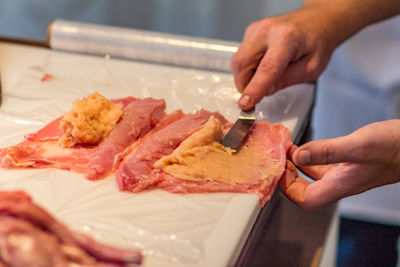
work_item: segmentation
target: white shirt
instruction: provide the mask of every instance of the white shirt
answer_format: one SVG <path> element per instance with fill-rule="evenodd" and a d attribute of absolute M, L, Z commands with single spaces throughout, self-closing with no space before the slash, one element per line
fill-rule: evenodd
<path fill-rule="evenodd" d="M 358 33 L 342 45 L 334 54 L 329 65 L 319 80 L 316 105 L 313 119 L 314 139 L 326 139 L 346 135 L 359 128 L 369 123 L 396 118 L 400 118 L 400 16 L 371 26 Z M 350 218 L 390 224 L 400 225 L 400 183 L 374 189 L 359 195 L 347 198 L 340 202 L 339 209 L 341 215 Z"/>

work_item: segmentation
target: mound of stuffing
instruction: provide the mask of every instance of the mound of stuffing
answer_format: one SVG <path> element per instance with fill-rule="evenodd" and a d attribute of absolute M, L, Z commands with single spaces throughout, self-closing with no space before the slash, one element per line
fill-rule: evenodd
<path fill-rule="evenodd" d="M 71 110 L 63 116 L 60 126 L 65 132 L 63 136 L 59 139 L 59 144 L 64 147 L 72 147 L 78 144 L 94 145 L 100 143 L 111 131 L 122 116 L 123 115 L 122 104 L 114 104 L 99 93 L 95 93 L 83 99 L 75 101 Z"/>

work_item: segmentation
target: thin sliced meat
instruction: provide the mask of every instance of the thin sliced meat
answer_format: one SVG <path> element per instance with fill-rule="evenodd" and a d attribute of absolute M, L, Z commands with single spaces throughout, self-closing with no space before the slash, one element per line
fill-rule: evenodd
<path fill-rule="evenodd" d="M 291 136 L 289 131 L 282 125 L 271 125 L 266 122 L 257 122 L 252 128 L 243 143 L 243 149 L 250 147 L 250 151 L 255 151 L 255 155 L 261 159 L 254 160 L 258 166 L 250 168 L 258 168 L 246 170 L 246 166 L 241 166 L 240 171 L 247 171 L 261 177 L 252 177 L 246 182 L 236 182 L 218 181 L 210 179 L 195 179 L 191 180 L 179 178 L 154 167 L 155 161 L 166 155 L 170 155 L 175 148 L 190 135 L 200 129 L 193 126 L 192 131 L 187 131 L 186 121 L 182 123 L 186 126 L 182 128 L 178 127 L 174 128 L 174 134 L 169 135 L 165 134 L 160 131 L 164 138 L 158 143 L 152 140 L 149 140 L 148 146 L 152 146 L 153 151 L 149 154 L 138 150 L 125 164 L 117 173 L 117 179 L 122 190 L 130 190 L 136 192 L 152 188 L 160 188 L 173 193 L 194 193 L 227 192 L 252 193 L 258 195 L 260 199 L 260 205 L 264 205 L 269 200 L 278 181 L 282 175 L 285 169 L 286 153 L 291 144 Z M 190 157 L 192 152 L 188 151 Z M 175 141 L 178 137 L 179 141 Z M 173 144 L 170 146 L 165 144 Z"/>
<path fill-rule="evenodd" d="M 283 125 L 271 125 L 266 122 L 256 122 L 244 141 L 244 147 L 252 149 L 243 149 L 247 154 L 238 152 L 241 156 L 226 158 L 224 154 L 220 154 L 220 146 L 216 145 L 208 150 L 202 150 L 204 160 L 192 160 L 199 171 L 194 180 L 186 174 L 194 174 L 192 166 L 181 161 L 182 166 L 188 166 L 181 174 L 163 169 L 157 169 L 154 163 L 167 155 L 171 155 L 180 144 L 194 133 L 200 130 L 212 116 L 221 122 L 218 136 L 222 136 L 228 131 L 232 124 L 219 113 L 201 110 L 193 114 L 184 114 L 181 110 L 165 115 L 165 100 L 124 98 L 119 100 L 124 106 L 124 115 L 106 138 L 97 146 L 76 146 L 72 148 L 62 148 L 57 145 L 57 140 L 61 135 L 59 129 L 60 117 L 33 135 L 27 135 L 26 140 L 13 147 L 0 149 L 0 166 L 12 168 L 18 167 L 29 168 L 37 168 L 52 167 L 84 173 L 87 178 L 94 180 L 99 179 L 115 171 L 118 185 L 120 190 L 138 192 L 153 188 L 161 188 L 174 193 L 206 192 L 244 192 L 258 194 L 263 205 L 268 200 L 279 179 L 284 172 L 286 159 L 286 152 L 291 143 L 290 132 Z M 232 179 L 225 174 L 224 168 L 235 173 L 243 173 L 247 166 L 249 166 L 248 175 L 241 175 Z M 218 176 L 209 173 L 205 175 L 202 167 L 206 162 L 212 167 L 205 169 L 219 170 Z M 237 167 L 244 163 L 244 169 Z M 212 153 L 212 158 L 205 153 Z M 189 149 L 198 149 L 193 146 Z M 229 164 L 221 164 L 228 161 Z"/>
<path fill-rule="evenodd" d="M 147 138 L 125 159 L 116 172 L 116 177 L 120 190 L 127 190 L 137 192 L 153 187 L 159 182 L 161 182 L 156 175 L 152 175 L 153 167 L 153 163 L 165 155 L 171 154 L 175 148 L 179 146 L 180 143 L 197 130 L 208 120 L 211 115 L 218 117 L 227 125 L 231 124 L 218 113 L 214 113 L 204 110 L 200 110 L 194 114 L 186 115 L 180 119 L 157 131 Z"/>
<path fill-rule="evenodd" d="M 156 100 L 151 98 L 147 98 L 133 103 L 124 108 L 124 114 L 122 118 L 114 128 L 108 137 L 105 138 L 98 146 L 93 154 L 91 154 L 88 165 L 85 172 L 86 177 L 91 180 L 96 180 L 101 178 L 108 174 L 118 163 L 121 160 L 124 150 L 139 139 L 146 135 L 150 130 L 154 128 L 165 115 L 165 109 L 166 105 L 164 100 Z"/>
<path fill-rule="evenodd" d="M 264 153 L 265 159 L 258 167 L 267 171 L 267 177 L 258 177 L 259 183 L 228 183 L 205 180 L 206 181 L 193 181 L 180 179 L 161 171 L 158 171 L 158 179 L 162 181 L 156 187 L 175 193 L 190 193 L 227 192 L 252 193 L 259 195 L 260 200 L 260 205 L 263 206 L 270 198 L 276 185 L 281 177 L 285 169 L 286 157 L 286 153 L 291 144 L 291 134 L 282 124 L 271 125 L 267 122 L 256 122 L 244 140 L 242 146 L 247 146 Z"/>
<path fill-rule="evenodd" d="M 8 266 L 41 266 L 45 267 L 60 266 L 127 266 L 128 263 L 140 264 L 142 260 L 142 256 L 139 251 L 131 250 L 124 250 L 101 244 L 85 235 L 71 231 L 64 225 L 55 219 L 43 209 L 37 205 L 33 203 L 30 197 L 22 191 L 16 191 L 14 192 L 0 192 L 0 262 Z"/>
<path fill-rule="evenodd" d="M 89 157 L 95 149 L 94 147 L 82 147 L 82 146 L 71 148 L 61 148 L 57 143 L 57 141 L 50 141 L 36 142 L 25 140 L 19 144 L 10 148 L 0 149 L 0 166 L 6 168 L 47 168 L 52 167 L 61 169 L 70 170 L 80 173 L 84 172 L 89 161 Z"/>
<path fill-rule="evenodd" d="M 264 153 L 266 159 L 261 162 L 259 168 L 266 170 L 266 177 L 258 177 L 259 183 L 227 183 L 207 180 L 201 181 L 195 181 L 180 179 L 159 170 L 157 177 L 161 182 L 157 184 L 157 187 L 175 193 L 196 193 L 219 192 L 229 192 L 250 193 L 257 194 L 260 199 L 260 205 L 263 206 L 270 198 L 276 185 L 283 174 L 286 163 L 286 153 L 292 143 L 290 132 L 282 124 L 271 125 L 267 122 L 256 122 L 244 140 L 242 146 L 247 146 Z"/>
<path fill-rule="evenodd" d="M 172 123 L 180 119 L 185 116 L 185 115 L 182 110 L 178 110 L 166 115 L 157 125 L 142 138 L 136 142 L 134 143 L 125 150 L 121 156 L 121 160 L 119 163 L 128 155 L 130 154 L 138 147 L 148 138 L 153 134 Z M 119 166 L 117 164 L 116 168 Z"/>
<path fill-rule="evenodd" d="M 56 119 L 34 134 L 26 136 L 28 139 L 15 146 L 7 148 L 0 149 L 0 166 L 7 168 L 48 168 L 50 167 L 74 171 L 80 173 L 84 173 L 89 179 L 99 179 L 110 173 L 124 154 L 124 150 L 128 148 L 139 139 L 146 135 L 165 115 L 165 104 L 164 100 L 156 100 L 151 98 L 147 98 L 142 100 L 130 97 L 126 98 L 114 100 L 112 102 L 124 104 L 124 115 L 111 132 L 98 146 L 84 146 L 78 145 L 72 148 L 63 148 L 58 145 L 57 141 L 62 135 L 59 130 L 59 123 L 61 118 Z"/>
<path fill-rule="evenodd" d="M 64 134 L 64 130 L 60 127 L 60 123 L 63 117 L 63 116 L 60 117 L 52 121 L 44 127 L 36 132 L 37 133 L 28 134 L 24 136 L 25 139 L 31 141 L 44 141 L 57 140 Z M 126 98 L 115 99 L 109 100 L 113 103 L 118 104 L 122 104 L 124 108 L 133 102 L 139 100 L 138 98 L 130 97 L 124 97 Z"/>
<path fill-rule="evenodd" d="M 23 137 L 27 140 L 32 141 L 42 141 L 57 140 L 64 134 L 64 130 L 60 128 L 60 123 L 63 117 L 62 115 L 61 117 L 57 118 L 35 133 L 31 134 L 27 134 Z"/>

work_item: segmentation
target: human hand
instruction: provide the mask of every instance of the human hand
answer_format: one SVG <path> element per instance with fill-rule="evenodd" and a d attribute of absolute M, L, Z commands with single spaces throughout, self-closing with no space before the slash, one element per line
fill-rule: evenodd
<path fill-rule="evenodd" d="M 246 31 L 241 45 L 231 61 L 231 67 L 237 89 L 243 94 L 239 102 L 239 107 L 246 110 L 251 108 L 265 96 L 271 95 L 278 90 L 294 84 L 315 81 L 326 66 L 337 43 L 336 39 L 329 35 L 326 29 L 328 20 L 319 8 L 309 7 L 284 15 L 264 19 L 251 24 Z"/>
<path fill-rule="evenodd" d="M 329 205 L 343 198 L 361 193 L 370 189 L 387 184 L 395 183 L 400 181 L 400 120 L 390 120 L 370 124 L 359 129 L 349 135 L 333 139 L 312 141 L 299 147 L 293 146 L 288 153 L 289 158 L 294 162 L 301 171 L 315 181 L 310 184 L 304 178 L 299 177 L 293 162 L 287 161 L 287 170 L 279 182 L 279 186 L 284 194 L 294 202 L 305 209 L 309 210 Z"/>
<path fill-rule="evenodd" d="M 337 0 L 333 1 L 305 0 L 303 7 L 296 11 L 290 13 L 261 20 L 250 25 L 246 31 L 242 43 L 232 59 L 231 66 L 237 88 L 243 95 L 239 101 L 239 107 L 244 110 L 250 109 L 265 96 L 271 95 L 278 90 L 293 84 L 315 81 L 325 68 L 334 49 L 345 40 L 361 29 L 370 24 L 390 17 L 400 13 L 400 2 L 391 0 Z"/>

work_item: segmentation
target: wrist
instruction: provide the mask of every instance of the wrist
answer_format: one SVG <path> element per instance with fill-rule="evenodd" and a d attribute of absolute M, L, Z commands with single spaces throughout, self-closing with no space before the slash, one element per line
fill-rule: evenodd
<path fill-rule="evenodd" d="M 318 34 L 319 38 L 326 40 L 329 45 L 334 49 L 360 29 L 361 29 L 363 24 L 361 19 L 357 16 L 353 16 L 351 9 L 348 5 L 338 7 L 336 2 L 343 2 L 341 1 L 332 1 L 335 3 L 324 1 L 317 0 L 313 1 L 306 1 L 301 10 L 305 11 L 310 14 L 313 14 L 313 18 L 309 21 L 313 21 L 317 24 Z"/>
<path fill-rule="evenodd" d="M 376 22 L 389 18 L 398 14 L 400 14 L 400 1 L 386 0 L 335 0 L 331 1 L 319 0 L 309 0 L 304 3 L 302 9 L 314 9 L 314 12 L 318 12 L 322 21 L 321 27 L 323 27 L 326 36 L 337 46 L 365 27 Z"/>

